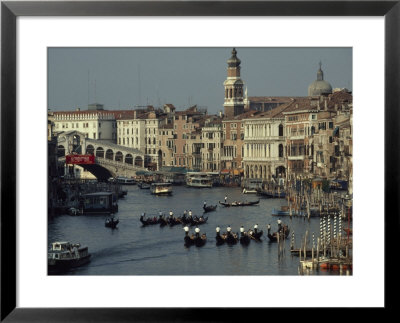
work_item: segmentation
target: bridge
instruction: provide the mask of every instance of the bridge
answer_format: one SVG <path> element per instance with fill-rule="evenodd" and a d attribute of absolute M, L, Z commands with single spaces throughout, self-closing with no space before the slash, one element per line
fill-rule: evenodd
<path fill-rule="evenodd" d="M 143 170 L 147 170 L 144 166 L 145 157 L 143 153 L 136 149 L 118 145 L 109 141 L 103 140 L 87 139 L 85 134 L 77 131 L 71 131 L 67 132 L 60 132 L 57 136 L 57 153 L 58 157 L 64 159 L 66 155 L 74 154 L 91 155 L 95 156 L 95 164 L 78 164 L 83 168 L 90 172 L 99 179 L 108 179 L 109 177 L 124 176 L 135 176 L 137 171 Z"/>

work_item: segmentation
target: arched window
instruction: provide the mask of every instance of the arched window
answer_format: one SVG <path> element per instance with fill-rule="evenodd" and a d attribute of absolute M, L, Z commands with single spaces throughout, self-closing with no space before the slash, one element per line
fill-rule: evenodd
<path fill-rule="evenodd" d="M 94 147 L 92 145 L 88 145 L 86 148 L 86 154 L 93 155 L 94 155 Z"/>

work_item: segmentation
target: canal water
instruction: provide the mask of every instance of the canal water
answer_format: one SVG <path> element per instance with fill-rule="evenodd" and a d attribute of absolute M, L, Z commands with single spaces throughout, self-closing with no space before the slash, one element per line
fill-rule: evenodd
<path fill-rule="evenodd" d="M 266 225 L 271 224 L 272 231 L 276 231 L 278 217 L 270 215 L 273 209 L 287 204 L 285 199 L 271 199 L 260 197 L 254 194 L 242 194 L 241 189 L 224 187 L 199 189 L 182 186 L 173 186 L 173 196 L 157 196 L 135 186 L 123 186 L 128 192 L 126 196 L 118 201 L 119 210 L 116 214 L 120 221 L 116 229 L 106 228 L 104 224 L 106 215 L 77 216 L 60 215 L 48 220 L 48 243 L 55 241 L 68 241 L 88 246 L 92 256 L 90 264 L 68 271 L 67 275 L 298 275 L 299 258 L 290 254 L 290 240 L 293 230 L 295 234 L 295 246 L 299 248 L 301 240 L 308 229 L 310 239 L 315 233 L 315 240 L 319 234 L 319 218 L 310 218 L 310 221 L 300 217 L 281 216 L 282 223 L 288 224 L 291 232 L 284 244 L 284 250 L 279 252 L 277 243 L 268 241 Z M 207 243 L 202 247 L 184 247 L 184 231 L 181 225 L 161 227 L 157 225 L 143 226 L 139 220 L 141 214 L 156 216 L 161 211 L 167 215 L 171 209 L 175 216 L 181 216 L 184 210 L 192 210 L 193 214 L 199 216 L 204 213 L 202 208 L 204 200 L 209 205 L 219 204 L 216 211 L 206 213 L 207 223 L 199 226 L 201 233 L 207 233 Z M 253 228 L 256 223 L 264 231 L 261 242 L 251 241 L 248 246 L 242 246 L 239 242 L 235 245 L 225 245 L 216 246 L 215 229 L 218 225 L 224 233 L 228 225 L 237 233 L 242 225 L 247 229 Z M 261 198 L 258 205 L 243 207 L 224 207 L 217 202 L 223 200 L 226 195 L 229 201 L 240 200 L 252 201 Z M 330 273 L 320 271 L 315 274 L 325 275 Z M 190 233 L 194 233 L 194 228 L 190 227 Z"/>

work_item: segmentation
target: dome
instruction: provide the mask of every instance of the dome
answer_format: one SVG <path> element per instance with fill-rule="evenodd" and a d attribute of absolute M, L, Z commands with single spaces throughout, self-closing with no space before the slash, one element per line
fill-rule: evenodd
<path fill-rule="evenodd" d="M 232 53 L 232 54 L 231 58 L 227 60 L 228 66 L 231 67 L 238 67 L 240 65 L 241 61 L 237 56 L 236 57 L 237 52 L 235 48 L 233 48 Z"/>
<path fill-rule="evenodd" d="M 317 73 L 317 80 L 316 80 L 309 85 L 308 90 L 308 96 L 319 96 L 323 94 L 331 94 L 332 92 L 332 86 L 328 82 L 323 80 L 323 72 L 321 68 L 321 64 L 320 62 L 320 67 Z"/>

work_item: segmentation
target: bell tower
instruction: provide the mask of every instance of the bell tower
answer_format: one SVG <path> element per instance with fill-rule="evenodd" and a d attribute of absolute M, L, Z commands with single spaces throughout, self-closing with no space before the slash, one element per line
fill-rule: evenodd
<path fill-rule="evenodd" d="M 244 113 L 243 88 L 244 84 L 240 77 L 240 68 L 241 60 L 236 56 L 237 52 L 234 47 L 232 51 L 232 56 L 227 61 L 228 66 L 227 71 L 227 78 L 224 82 L 225 95 L 224 104 L 224 110 L 225 116 L 229 118 Z"/>

